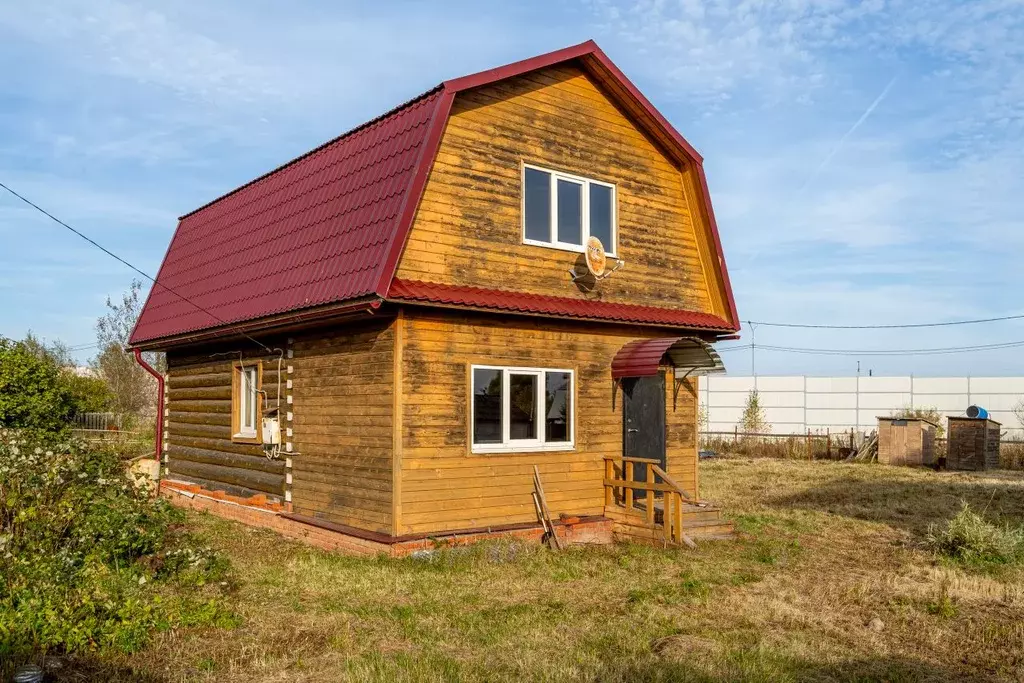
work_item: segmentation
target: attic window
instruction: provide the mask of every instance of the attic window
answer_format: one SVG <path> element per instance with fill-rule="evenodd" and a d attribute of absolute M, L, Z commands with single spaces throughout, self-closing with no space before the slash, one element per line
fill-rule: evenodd
<path fill-rule="evenodd" d="M 528 244 L 582 252 L 589 237 L 593 236 L 599 238 L 607 254 L 614 256 L 617 248 L 615 185 L 529 165 L 524 165 L 523 186 L 523 242 Z"/>

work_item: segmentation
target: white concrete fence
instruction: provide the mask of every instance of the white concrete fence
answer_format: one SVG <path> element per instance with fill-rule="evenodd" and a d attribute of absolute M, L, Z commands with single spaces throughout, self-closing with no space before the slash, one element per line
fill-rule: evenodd
<path fill-rule="evenodd" d="M 750 392 L 756 388 L 773 434 L 794 434 L 825 430 L 842 431 L 852 428 L 869 431 L 877 426 L 876 418 L 905 407 L 934 408 L 945 416 L 963 416 L 967 406 L 974 404 L 987 408 L 992 419 L 1001 423 L 1007 436 L 1024 439 L 1024 428 L 1013 413 L 1014 406 L 1024 398 L 1024 377 L 958 377 L 938 378 L 905 376 L 885 377 L 729 376 L 703 376 L 700 381 L 700 400 L 707 410 L 708 420 L 707 431 L 732 431 L 738 426 Z"/>

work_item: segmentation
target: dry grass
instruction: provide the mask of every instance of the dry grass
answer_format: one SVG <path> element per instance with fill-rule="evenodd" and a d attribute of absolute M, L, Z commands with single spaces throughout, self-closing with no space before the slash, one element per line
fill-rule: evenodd
<path fill-rule="evenodd" d="M 234 559 L 239 627 L 232 630 L 183 630 L 161 634 L 148 650 L 129 659 L 94 663 L 96 675 L 110 680 L 189 681 L 561 681 L 862 680 L 867 681 L 1024 680 L 1024 575 L 1016 565 L 981 573 L 938 559 L 924 545 L 929 524 L 952 518 L 963 501 L 992 520 L 1015 524 L 1024 522 L 1024 477 L 1018 473 L 964 474 L 825 462 L 724 459 L 702 465 L 704 496 L 723 505 L 744 532 L 741 540 L 703 545 L 695 552 L 634 547 L 576 549 L 560 554 L 523 546 L 495 545 L 436 556 L 436 561 L 361 559 L 326 554 L 283 541 L 272 534 L 198 516 L 195 524 Z M 873 618 L 882 620 L 882 630 L 867 628 Z"/>

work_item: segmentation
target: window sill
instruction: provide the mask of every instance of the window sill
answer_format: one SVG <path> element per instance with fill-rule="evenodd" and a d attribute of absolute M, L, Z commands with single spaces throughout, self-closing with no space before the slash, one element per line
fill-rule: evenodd
<path fill-rule="evenodd" d="M 231 441 L 236 443 L 255 444 L 260 444 L 261 442 L 259 436 L 255 433 L 250 434 L 242 433 L 232 435 Z"/>
<path fill-rule="evenodd" d="M 523 244 L 530 246 L 534 246 L 575 253 L 585 253 L 586 249 L 584 245 L 575 245 L 563 243 L 552 243 L 523 238 Z M 609 251 L 605 251 L 607 258 L 617 259 L 616 253 Z"/>
<path fill-rule="evenodd" d="M 566 452 L 575 450 L 575 443 L 564 443 L 562 444 L 546 444 L 523 446 L 518 446 L 496 445 L 492 446 L 486 445 L 476 445 L 472 446 L 471 451 L 473 455 L 508 455 L 532 453 L 557 452 Z"/>

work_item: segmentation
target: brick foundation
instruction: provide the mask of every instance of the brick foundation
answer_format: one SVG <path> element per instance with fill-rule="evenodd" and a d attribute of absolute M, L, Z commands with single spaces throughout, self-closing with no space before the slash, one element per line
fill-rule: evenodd
<path fill-rule="evenodd" d="M 540 525 L 511 529 L 462 532 L 444 532 L 430 538 L 392 539 L 384 542 L 288 518 L 283 515 L 286 511 L 283 506 L 256 499 L 239 499 L 178 482 L 162 481 L 161 494 L 176 506 L 197 511 L 203 511 L 251 526 L 270 529 L 284 536 L 325 550 L 360 555 L 385 555 L 400 557 L 419 550 L 452 545 L 466 545 L 489 539 L 505 539 L 512 538 L 539 543 L 544 533 Z M 555 532 L 564 544 L 609 544 L 613 542 L 613 523 L 610 518 L 583 518 L 576 524 L 555 523 Z"/>

